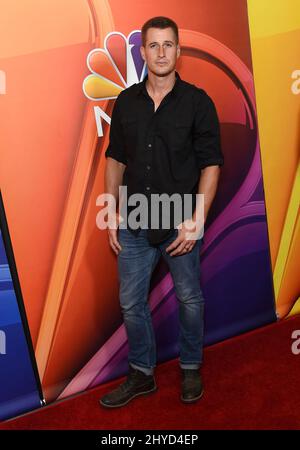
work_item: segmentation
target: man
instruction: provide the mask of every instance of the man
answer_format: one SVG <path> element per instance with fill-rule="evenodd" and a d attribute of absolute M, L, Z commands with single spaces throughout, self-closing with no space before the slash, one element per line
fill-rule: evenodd
<path fill-rule="evenodd" d="M 115 102 L 110 131 L 110 142 L 106 152 L 107 162 L 105 176 L 105 191 L 119 201 L 119 187 L 125 185 L 129 195 L 143 193 L 149 198 L 154 194 L 204 194 L 204 222 L 216 192 L 220 168 L 223 163 L 223 156 L 220 145 L 220 134 L 218 118 L 214 104 L 204 90 L 182 80 L 175 69 L 180 50 L 177 24 L 167 17 L 156 17 L 147 21 L 142 28 L 142 45 L 140 49 L 142 57 L 147 64 L 148 74 L 144 80 L 122 91 Z M 129 344 L 129 373 L 127 379 L 115 389 L 100 399 L 100 404 L 111 408 L 125 405 L 136 396 L 153 392 L 157 389 L 154 376 L 156 361 L 155 339 L 148 302 L 149 286 L 152 272 L 162 254 L 167 263 L 173 280 L 179 304 L 180 333 L 179 338 L 180 357 L 179 362 L 182 373 L 181 400 L 186 403 L 195 402 L 203 395 L 203 388 L 200 370 L 202 362 L 204 300 L 199 281 L 200 270 L 199 255 L 202 239 L 189 239 L 190 223 L 188 218 L 177 225 L 172 214 L 172 222 L 168 230 L 160 226 L 155 229 L 138 227 L 121 228 L 122 214 L 116 213 L 115 222 L 119 227 L 111 226 L 108 231 L 110 246 L 117 255 L 120 286 L 120 302 Z M 192 220 L 196 220 L 198 210 L 194 203 Z"/>

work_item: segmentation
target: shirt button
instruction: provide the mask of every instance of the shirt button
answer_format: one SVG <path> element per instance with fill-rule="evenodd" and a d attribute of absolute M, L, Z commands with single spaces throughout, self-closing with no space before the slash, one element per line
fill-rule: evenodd
<path fill-rule="evenodd" d="M 149 185 L 148 187 L 147 185 L 146 190 L 149 191 L 150 189 Z"/>
<path fill-rule="evenodd" d="M 150 170 L 151 166 L 149 165 L 147 165 L 147 169 Z"/>
<path fill-rule="evenodd" d="M 152 146 L 151 142 L 149 145 L 148 143 L 148 147 L 151 148 Z"/>

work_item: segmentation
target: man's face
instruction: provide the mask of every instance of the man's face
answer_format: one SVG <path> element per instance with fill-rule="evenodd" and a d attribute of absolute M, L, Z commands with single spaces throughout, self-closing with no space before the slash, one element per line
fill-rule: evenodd
<path fill-rule="evenodd" d="M 141 46 L 140 50 L 143 60 L 147 63 L 148 71 L 158 76 L 165 76 L 172 72 L 175 68 L 177 60 L 180 54 L 180 49 L 179 45 L 176 45 L 176 40 L 174 32 L 172 28 L 161 29 L 152 27 L 147 30 L 145 46 Z"/>

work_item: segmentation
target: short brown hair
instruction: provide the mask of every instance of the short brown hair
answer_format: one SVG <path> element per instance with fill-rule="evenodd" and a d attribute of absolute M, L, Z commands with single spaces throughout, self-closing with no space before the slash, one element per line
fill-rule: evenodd
<path fill-rule="evenodd" d="M 173 29 L 175 36 L 176 40 L 176 44 L 178 44 L 179 40 L 178 27 L 176 23 L 171 19 L 163 16 L 158 16 L 150 19 L 146 21 L 142 27 L 141 31 L 142 37 L 142 45 L 145 46 L 146 42 L 146 34 L 148 29 L 154 27 L 152 28 L 157 28 L 164 29 L 169 27 Z"/>

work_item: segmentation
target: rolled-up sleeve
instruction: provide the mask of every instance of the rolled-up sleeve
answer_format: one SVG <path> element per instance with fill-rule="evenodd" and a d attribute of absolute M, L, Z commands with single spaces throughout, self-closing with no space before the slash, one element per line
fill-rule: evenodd
<path fill-rule="evenodd" d="M 199 169 L 203 169 L 208 166 L 216 165 L 221 166 L 224 164 L 224 158 L 221 147 L 220 128 L 219 120 L 215 106 L 212 100 L 206 92 L 202 90 L 202 96 L 197 106 L 193 129 L 193 146 L 196 156 L 197 165 Z"/>
<path fill-rule="evenodd" d="M 127 159 L 125 150 L 124 146 L 124 142 L 123 131 L 120 119 L 120 107 L 119 96 L 115 101 L 112 115 L 109 136 L 109 144 L 105 153 L 105 158 L 110 157 L 126 165 L 127 165 Z"/>

